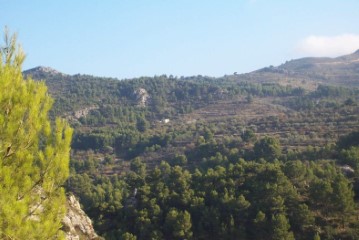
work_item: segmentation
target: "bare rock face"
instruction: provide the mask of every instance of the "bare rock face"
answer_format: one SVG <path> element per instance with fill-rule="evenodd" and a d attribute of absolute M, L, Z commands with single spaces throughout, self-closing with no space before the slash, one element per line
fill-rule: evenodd
<path fill-rule="evenodd" d="M 76 119 L 78 119 L 82 117 L 86 117 L 91 110 L 94 110 L 99 108 L 96 106 L 91 106 L 86 108 L 85 108 L 75 111 L 74 114 L 73 114 Z"/>
<path fill-rule="evenodd" d="M 135 90 L 133 94 L 134 94 L 137 102 L 138 106 L 142 107 L 146 107 L 147 104 L 150 98 L 150 96 L 146 90 L 147 89 L 142 88 L 138 88 L 140 89 Z"/>
<path fill-rule="evenodd" d="M 63 220 L 63 231 L 65 232 L 67 240 L 97 240 L 102 239 L 95 232 L 93 228 L 92 223 L 90 219 L 81 208 L 80 204 L 73 194 L 67 197 L 67 206 L 68 210 L 66 215 Z"/>
<path fill-rule="evenodd" d="M 67 76 L 67 74 L 65 74 L 54 69 L 49 67 L 41 66 L 36 67 L 31 69 L 29 69 L 23 72 L 24 75 L 31 75 L 36 78 L 37 77 L 42 77 L 46 75 L 46 74 L 51 75 L 56 75 Z"/>

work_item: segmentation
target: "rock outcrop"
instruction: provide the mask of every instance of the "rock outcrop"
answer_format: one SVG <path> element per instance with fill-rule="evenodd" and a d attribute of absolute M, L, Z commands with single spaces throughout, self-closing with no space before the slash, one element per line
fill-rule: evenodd
<path fill-rule="evenodd" d="M 98 240 L 102 238 L 97 235 L 94 230 L 90 219 L 81 208 L 80 204 L 73 194 L 72 194 L 67 197 L 67 209 L 68 207 L 67 213 L 63 220 L 63 229 L 66 235 L 66 240 Z"/>
<path fill-rule="evenodd" d="M 141 88 L 139 88 L 135 90 L 134 93 L 133 93 L 136 99 L 137 103 L 138 106 L 142 107 L 146 107 L 146 105 L 147 105 L 150 98 L 150 96 L 146 90 L 147 89 Z"/>
<path fill-rule="evenodd" d="M 81 118 L 82 117 L 86 117 L 92 109 L 93 110 L 100 108 L 96 106 L 91 106 L 89 107 L 88 107 L 78 110 L 73 113 L 73 116 L 77 119 Z"/>
<path fill-rule="evenodd" d="M 42 77 L 46 75 L 46 74 L 51 75 L 56 75 L 67 76 L 67 74 L 65 74 L 54 69 L 49 67 L 41 66 L 36 67 L 22 72 L 24 73 L 22 74 L 26 75 L 30 75 L 36 78 L 37 77 Z"/>

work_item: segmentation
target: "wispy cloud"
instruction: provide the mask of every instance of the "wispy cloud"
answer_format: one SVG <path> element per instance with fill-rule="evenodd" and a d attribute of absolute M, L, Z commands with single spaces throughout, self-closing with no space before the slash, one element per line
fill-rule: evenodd
<path fill-rule="evenodd" d="M 313 35 L 306 38 L 300 41 L 296 49 L 301 55 L 314 56 L 318 57 L 321 56 L 333 57 L 348 54 L 353 52 L 359 49 L 359 35 L 355 34 L 342 34 L 344 35 L 330 36 L 319 36 Z"/>

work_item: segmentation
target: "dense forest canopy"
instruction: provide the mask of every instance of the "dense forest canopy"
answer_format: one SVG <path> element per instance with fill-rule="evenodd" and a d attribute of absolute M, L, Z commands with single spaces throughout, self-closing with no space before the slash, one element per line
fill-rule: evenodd
<path fill-rule="evenodd" d="M 357 181 L 359 164 L 358 159 L 348 154 L 348 150 L 340 147 L 327 150 L 327 156 L 338 156 L 338 160 L 296 160 L 306 158 L 305 153 L 290 160 L 288 154 L 282 154 L 277 140 L 268 137 L 258 141 L 249 153 L 240 153 L 238 148 L 212 142 L 199 144 L 190 154 L 179 156 L 170 161 L 163 161 L 151 170 L 139 157 L 130 161 L 130 169 L 121 177 L 115 175 L 109 176 L 98 174 L 99 165 L 82 167 L 82 172 L 71 176 L 68 187 L 80 197 L 88 214 L 95 219 L 97 229 L 109 239 L 126 239 L 130 236 L 135 236 L 139 239 L 310 239 L 320 235 L 324 239 L 340 238 L 345 239 L 354 239 L 358 238 L 357 203 L 359 188 Z M 357 145 L 349 147 L 350 151 L 358 156 Z M 335 164 L 348 164 L 350 171 Z M 201 150 L 216 149 L 214 154 Z M 196 165 L 189 166 L 188 162 L 197 162 Z M 320 156 L 320 153 L 313 152 L 314 156 Z M 355 183 L 355 193 L 352 187 Z"/>
<path fill-rule="evenodd" d="M 165 75 L 124 80 L 101 78 L 85 75 L 68 75 L 55 72 L 27 71 L 26 75 L 44 79 L 55 101 L 51 116 L 65 116 L 74 128 L 70 169 L 71 175 L 65 187 L 79 198 L 86 212 L 93 220 L 97 231 L 107 239 L 355 239 L 359 239 L 359 226 L 357 221 L 359 192 L 359 126 L 358 89 L 331 81 L 329 85 L 318 75 L 308 75 L 304 80 L 298 69 L 293 72 L 285 72 L 284 67 L 264 69 L 249 74 L 216 78 L 204 76 L 178 77 Z"/>

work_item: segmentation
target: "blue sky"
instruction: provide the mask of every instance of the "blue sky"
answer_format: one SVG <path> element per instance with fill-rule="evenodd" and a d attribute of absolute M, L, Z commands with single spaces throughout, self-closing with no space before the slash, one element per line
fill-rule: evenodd
<path fill-rule="evenodd" d="M 8 26 L 11 32 L 17 32 L 19 41 L 27 54 L 27 59 L 24 65 L 24 69 L 42 65 L 51 67 L 68 74 L 78 73 L 121 78 L 127 78 L 165 74 L 179 76 L 198 75 L 221 76 L 227 74 L 248 72 L 270 65 L 278 65 L 288 60 L 306 56 L 336 56 L 352 52 L 359 48 L 359 0 L 353 0 L 187 0 L 61 0 L 56 1 L 34 0 L 0 0 L 0 27 Z"/>

